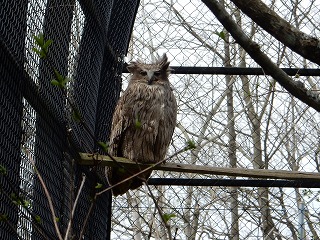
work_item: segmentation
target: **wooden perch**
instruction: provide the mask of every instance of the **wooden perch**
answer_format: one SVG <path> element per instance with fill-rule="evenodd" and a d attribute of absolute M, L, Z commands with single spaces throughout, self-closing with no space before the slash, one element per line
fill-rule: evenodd
<path fill-rule="evenodd" d="M 166 163 L 164 164 L 156 165 L 151 169 L 157 170 L 188 173 L 205 174 L 217 175 L 234 176 L 253 178 L 274 179 L 301 180 L 307 180 L 320 181 L 320 173 L 292 171 L 278 170 L 255 169 L 235 168 L 214 167 L 210 166 L 200 166 L 198 165 L 186 164 Z M 81 159 L 77 162 L 81 165 L 94 166 L 94 165 L 114 167 L 119 167 L 110 157 L 96 154 L 80 153 Z M 134 169 L 138 168 L 143 169 L 151 166 L 154 164 L 138 164 L 129 160 L 125 158 L 117 157 L 113 157 L 117 162 L 126 168 L 130 169 Z"/>

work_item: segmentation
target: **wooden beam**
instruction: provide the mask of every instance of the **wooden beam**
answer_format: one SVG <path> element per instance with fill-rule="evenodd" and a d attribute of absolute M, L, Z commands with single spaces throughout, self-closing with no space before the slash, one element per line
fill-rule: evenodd
<path fill-rule="evenodd" d="M 188 164 L 164 163 L 166 164 L 155 165 L 152 169 L 157 170 L 188 173 L 203 174 L 216 175 L 235 176 L 252 178 L 273 179 L 301 180 L 307 180 L 320 181 L 320 174 L 313 172 L 288 171 L 282 170 L 251 169 L 241 168 L 228 168 L 220 167 L 204 166 Z M 97 165 L 101 166 L 118 167 L 118 166 L 110 157 L 102 155 L 85 153 L 80 153 L 81 158 L 77 164 L 91 166 Z M 143 169 L 151 166 L 154 164 L 137 164 L 126 158 L 114 157 L 117 162 L 126 168 L 131 169 Z"/>

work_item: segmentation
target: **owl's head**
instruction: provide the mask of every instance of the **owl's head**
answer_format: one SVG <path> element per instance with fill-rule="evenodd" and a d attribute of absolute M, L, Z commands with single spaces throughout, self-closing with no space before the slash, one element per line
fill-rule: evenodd
<path fill-rule="evenodd" d="M 162 84 L 166 82 L 168 82 L 168 76 L 171 70 L 169 66 L 170 62 L 168 62 L 168 59 L 165 53 L 163 56 L 155 61 L 154 63 L 147 64 L 139 60 L 135 62 L 136 61 L 130 62 L 130 63 L 127 67 L 128 71 L 133 74 L 131 78 L 131 81 L 137 81 L 147 83 L 148 85 L 157 84 Z"/>

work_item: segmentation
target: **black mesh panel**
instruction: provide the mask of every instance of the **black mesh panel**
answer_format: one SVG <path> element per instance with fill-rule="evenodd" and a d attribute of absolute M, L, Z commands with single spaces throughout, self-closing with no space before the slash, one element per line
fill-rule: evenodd
<path fill-rule="evenodd" d="M 31 0 L 29 1 L 1 1 L 0 6 L 0 72 L 1 76 L 0 85 L 0 162 L 1 166 L 0 225 L 0 239 L 40 239 L 57 239 L 57 233 L 53 221 L 56 221 L 63 238 L 66 231 L 77 192 L 84 175 L 86 180 L 76 207 L 69 238 L 78 238 L 83 229 L 84 239 L 110 239 L 111 194 L 106 193 L 98 197 L 92 207 L 92 198 L 96 192 L 95 185 L 102 182 L 103 187 L 107 187 L 106 179 L 97 173 L 96 168 L 82 167 L 77 164 L 78 152 L 96 152 L 96 140 L 107 141 L 109 133 L 112 114 L 120 91 L 123 60 L 128 44 L 137 6 L 137 1 L 115 1 L 102 0 L 96 1 L 57 0 L 39 1 Z M 31 50 L 35 46 L 33 36 L 43 33 L 45 40 L 52 40 L 53 44 L 49 48 L 49 53 L 47 59 L 41 59 Z M 64 90 L 49 83 L 55 78 L 54 69 L 71 80 Z M 36 171 L 41 175 L 52 201 L 56 219 L 53 220 L 47 197 Z M 78 122 L 73 116 L 75 109 L 80 112 L 83 123 Z M 91 216 L 87 217 L 90 207 L 92 208 Z M 82 228 L 87 218 L 86 229 Z M 21 203 L 26 204 L 25 210 Z M 8 174 L 3 174 L 4 168 Z M 36 170 L 32 166 L 34 161 Z"/>
<path fill-rule="evenodd" d="M 22 70 L 23 66 L 24 42 L 26 23 L 24 20 L 26 16 L 27 4 L 25 1 L 17 1 L 12 5 L 12 1 L 1 1 L 0 6 L 0 57 L 1 61 L 0 68 L 0 135 L 0 165 L 6 169 L 7 174 L 0 174 L 0 212 L 1 218 L 5 218 L 9 224 L 4 221 L 0 221 L 0 239 L 15 239 L 16 234 L 15 229 L 11 227 L 16 225 L 18 221 L 18 206 L 11 201 L 12 195 L 19 196 L 19 184 L 20 148 L 20 144 L 22 131 L 21 127 L 22 109 L 22 98 L 21 89 L 23 78 Z"/>

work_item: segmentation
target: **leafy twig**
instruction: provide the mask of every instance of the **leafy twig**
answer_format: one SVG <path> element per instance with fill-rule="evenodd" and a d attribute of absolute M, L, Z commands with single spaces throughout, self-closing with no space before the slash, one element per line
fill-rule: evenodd
<path fill-rule="evenodd" d="M 29 214 L 34 221 L 37 222 L 37 216 L 33 216 L 35 215 L 27 208 L 26 208 L 25 204 L 15 204 L 13 205 L 16 206 L 17 209 L 19 205 L 23 206 L 25 211 Z M 43 229 L 40 229 L 41 225 L 40 227 L 33 223 L 32 225 L 44 239 L 49 239 L 49 238 L 43 231 Z M 3 191 L 2 192 L 2 187 L 0 184 L 0 192 L 8 199 L 12 201 L 12 196 L 10 196 L 7 192 Z M 21 210 L 20 214 L 27 219 L 29 218 L 25 212 Z M 5 216 L 1 215 L 0 216 L 0 221 L 6 221 Z M 7 182 L 12 191 L 13 188 L 14 189 L 10 181 Z M 4 167 L 0 165 L 0 168 L 5 169 Z M 13 193 L 18 195 L 19 194 L 13 191 Z M 21 203 L 24 202 L 23 200 L 19 200 Z M 10 224 L 9 222 L 6 223 Z M 6 174 L 6 169 L 5 172 Z M 1 172 L 0 174 L 1 176 Z M 15 230 L 16 232 L 16 229 Z"/>
<path fill-rule="evenodd" d="M 169 240 L 173 239 L 172 238 L 171 229 L 169 224 L 168 223 L 168 219 L 165 219 L 165 216 L 162 211 L 155 198 L 155 196 L 154 196 L 150 187 L 147 183 L 146 181 L 145 184 L 154 203 L 157 209 L 161 219 L 168 232 L 168 234 Z"/>

